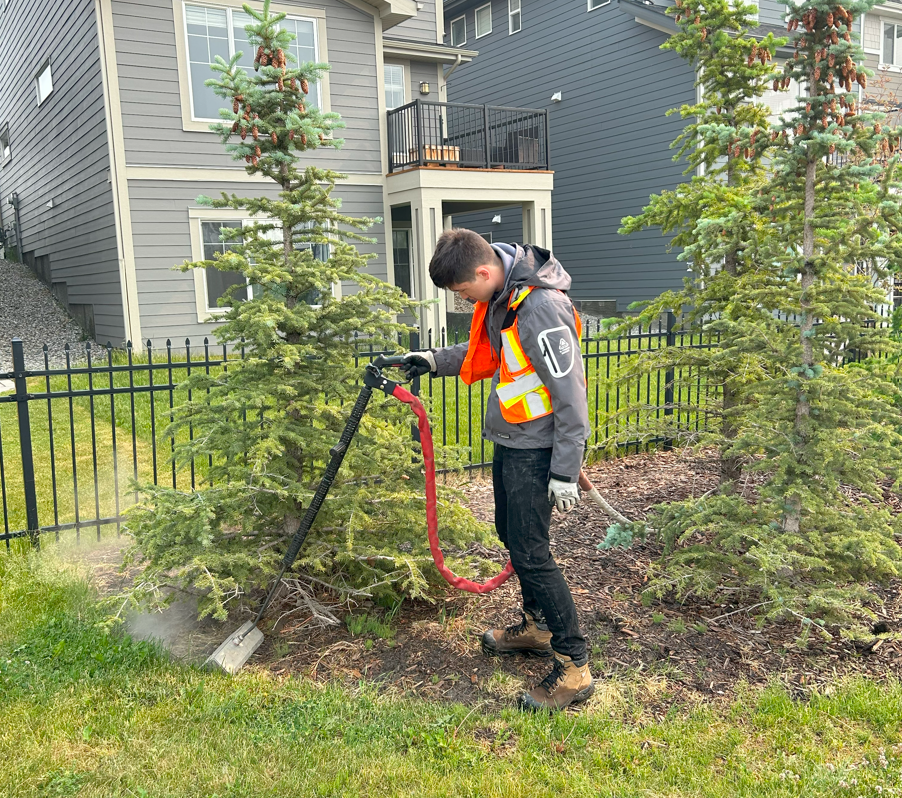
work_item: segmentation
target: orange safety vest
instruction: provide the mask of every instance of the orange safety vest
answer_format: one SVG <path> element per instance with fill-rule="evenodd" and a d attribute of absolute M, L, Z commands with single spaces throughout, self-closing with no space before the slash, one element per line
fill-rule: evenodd
<path fill-rule="evenodd" d="M 492 378 L 500 366 L 501 372 L 496 390 L 503 418 L 510 423 L 522 423 L 551 414 L 553 410 L 550 393 L 533 367 L 520 342 L 516 314 L 512 325 L 501 330 L 502 349 L 500 359 L 496 355 L 491 345 L 485 323 L 489 302 L 478 302 L 473 315 L 468 350 L 459 375 L 468 386 L 479 380 Z M 512 292 L 508 302 L 508 311 L 515 311 L 534 288 L 527 287 L 517 292 Z M 574 309 L 577 339 L 581 338 L 582 327 L 580 318 Z"/>

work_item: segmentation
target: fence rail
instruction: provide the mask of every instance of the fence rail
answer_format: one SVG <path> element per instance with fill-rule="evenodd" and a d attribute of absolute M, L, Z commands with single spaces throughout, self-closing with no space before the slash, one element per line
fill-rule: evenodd
<path fill-rule="evenodd" d="M 42 368 L 26 368 L 24 345 L 19 339 L 12 342 L 13 372 L 0 374 L 0 381 L 12 380 L 13 391 L 0 395 L 0 506 L 3 514 L 0 541 L 51 533 L 73 530 L 77 538 L 84 530 L 121 529 L 124 509 L 137 499 L 131 484 L 138 481 L 190 490 L 203 480 L 210 463 L 194 461 L 180 469 L 173 458 L 176 440 L 164 434 L 176 406 L 193 398 L 183 384 L 188 376 L 203 370 L 207 375 L 231 368 L 244 356 L 242 351 L 211 344 L 205 339 L 202 345 L 153 347 L 87 348 L 87 362 L 74 363 L 67 347 L 63 366 L 51 366 L 50 351 L 44 346 Z M 590 447 L 614 439 L 621 450 L 637 451 L 651 444 L 670 444 L 666 437 L 634 437 L 635 428 L 652 419 L 665 419 L 680 430 L 703 429 L 704 418 L 685 409 L 710 395 L 714 388 L 693 369 L 655 371 L 624 380 L 623 371 L 639 354 L 667 347 L 707 347 L 698 334 L 677 330 L 671 314 L 666 323 L 614 339 L 583 338 L 581 345 L 592 431 Z M 492 444 L 481 436 L 489 387 L 483 382 L 468 387 L 456 378 L 431 378 L 414 387 L 428 407 L 437 444 L 463 447 L 464 468 L 481 468 L 491 464 Z M 441 346 L 465 340 L 461 335 L 448 336 L 443 329 L 434 339 L 430 331 L 427 346 Z M 356 361 L 361 366 L 382 352 L 360 341 Z M 420 347 L 417 335 L 406 343 L 412 349 Z M 623 409 L 642 406 L 634 414 L 624 417 Z M 188 428 L 186 441 L 193 437 L 193 429 Z"/>
<path fill-rule="evenodd" d="M 424 101 L 419 99 L 388 112 L 389 172 L 420 166 L 545 170 L 549 169 L 548 116 L 546 110 Z"/>

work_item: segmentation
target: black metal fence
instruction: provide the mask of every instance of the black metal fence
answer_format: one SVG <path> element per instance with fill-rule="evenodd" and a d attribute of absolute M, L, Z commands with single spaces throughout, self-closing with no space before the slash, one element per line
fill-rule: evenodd
<path fill-rule="evenodd" d="M 545 110 L 423 101 L 419 99 L 388 112 L 389 171 L 428 165 L 451 167 L 545 170 L 549 169 L 548 146 L 548 116 Z"/>
<path fill-rule="evenodd" d="M 190 490 L 203 480 L 209 463 L 193 462 L 183 468 L 177 467 L 173 455 L 176 441 L 165 434 L 175 407 L 193 397 L 182 384 L 192 373 L 228 370 L 243 356 L 243 351 L 212 345 L 205 339 L 202 345 L 153 347 L 87 348 L 85 362 L 75 362 L 67 346 L 61 365 L 51 364 L 51 352 L 44 346 L 42 368 L 27 368 L 22 341 L 12 341 L 13 372 L 0 374 L 0 384 L 12 382 L 12 390 L 0 394 L 0 504 L 3 516 L 0 540 L 11 539 L 72 530 L 77 538 L 84 530 L 121 529 L 124 509 L 137 500 L 131 483 L 139 481 Z M 701 373 L 663 369 L 628 378 L 624 376 L 639 354 L 667 347 L 705 347 L 699 335 L 675 329 L 672 314 L 666 323 L 615 339 L 584 338 L 581 343 L 592 428 L 591 447 L 613 441 L 620 450 L 636 451 L 656 443 L 669 443 L 661 435 L 635 433 L 661 419 L 682 430 L 703 429 L 703 416 L 686 408 L 703 403 L 713 390 Z M 455 377 L 424 380 L 418 390 L 429 410 L 436 444 L 461 447 L 464 468 L 481 468 L 491 463 L 493 445 L 481 436 L 489 385 L 483 382 L 468 387 Z M 430 332 L 427 346 L 441 346 L 465 340 L 461 335 L 448 336 L 443 329 L 434 341 Z M 361 366 L 381 353 L 360 342 L 358 362 Z M 412 335 L 410 349 L 419 348 L 419 339 Z"/>

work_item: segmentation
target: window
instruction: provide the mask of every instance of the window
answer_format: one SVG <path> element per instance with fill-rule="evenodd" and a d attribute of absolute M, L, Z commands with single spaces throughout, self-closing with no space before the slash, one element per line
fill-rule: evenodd
<path fill-rule="evenodd" d="M 11 150 L 9 136 L 8 126 L 5 125 L 0 131 L 0 162 L 5 163 L 11 156 Z"/>
<path fill-rule="evenodd" d="M 386 64 L 384 66 L 385 99 L 386 109 L 391 110 L 405 104 L 404 68 L 400 65 Z"/>
<path fill-rule="evenodd" d="M 492 32 L 492 13 L 491 2 L 476 9 L 475 14 L 475 27 L 477 39 Z"/>
<path fill-rule="evenodd" d="M 451 46 L 463 46 L 466 42 L 466 19 L 464 15 L 451 21 Z"/>
<path fill-rule="evenodd" d="M 233 286 L 243 286 L 232 294 L 233 298 L 248 300 L 248 289 L 246 277 L 241 272 L 223 271 L 208 266 L 204 271 L 206 310 L 211 313 L 224 312 L 229 306 L 219 304 L 219 300 L 223 297 L 228 289 Z M 203 260 L 212 260 L 243 242 L 240 237 L 222 241 L 221 228 L 242 228 L 241 221 L 201 221 Z"/>
<path fill-rule="evenodd" d="M 253 19 L 245 12 L 230 8 L 221 8 L 198 5 L 186 5 L 185 10 L 189 79 L 193 118 L 221 121 L 219 111 L 223 106 L 223 99 L 216 96 L 212 88 L 205 85 L 205 81 L 215 76 L 210 67 L 217 55 L 227 61 L 237 52 L 243 53 L 238 64 L 249 72 L 253 69 L 254 52 L 248 41 L 245 26 L 252 23 Z M 317 61 L 316 27 L 313 20 L 289 17 L 281 21 L 280 26 L 296 36 L 288 50 L 299 63 Z M 310 104 L 319 106 L 319 87 L 311 83 L 309 97 Z"/>
<path fill-rule="evenodd" d="M 38 74 L 36 79 L 38 102 L 39 106 L 53 91 L 51 66 L 48 60 L 42 67 Z"/>
<path fill-rule="evenodd" d="M 508 0 L 509 4 L 509 34 L 513 34 L 519 32 L 521 29 L 521 0 Z"/>
<path fill-rule="evenodd" d="M 489 233 L 480 234 L 480 235 L 487 243 L 492 244 L 493 242 L 493 235 L 490 231 Z"/>
<path fill-rule="evenodd" d="M 410 257 L 410 230 L 406 229 L 392 230 L 393 259 L 394 263 L 395 285 L 409 297 L 414 297 L 412 281 Z"/>
<path fill-rule="evenodd" d="M 588 0 L 588 11 L 591 11 L 606 5 L 611 1 L 609 0 Z"/>
<path fill-rule="evenodd" d="M 881 63 L 889 65 L 902 66 L 902 24 L 883 23 L 883 39 Z"/>

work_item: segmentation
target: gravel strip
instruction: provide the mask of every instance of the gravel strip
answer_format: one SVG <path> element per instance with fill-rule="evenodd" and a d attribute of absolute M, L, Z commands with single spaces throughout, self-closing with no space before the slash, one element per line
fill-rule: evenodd
<path fill-rule="evenodd" d="M 52 367 L 65 367 L 65 345 L 69 343 L 72 361 L 85 359 L 86 334 L 55 299 L 48 288 L 23 264 L 0 259 L 0 373 L 12 371 L 11 339 L 18 337 L 24 341 L 26 367 L 30 369 L 43 369 L 44 361 L 42 347 L 47 344 L 49 351 L 49 362 Z"/>

